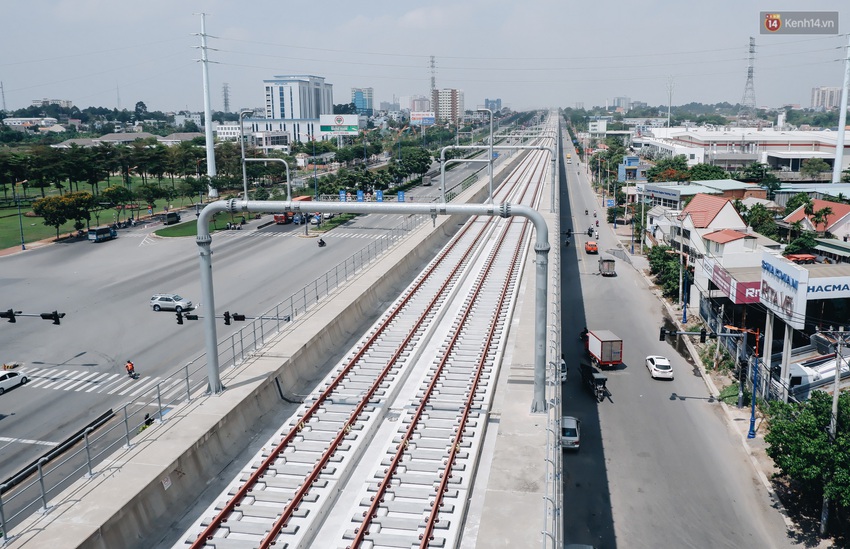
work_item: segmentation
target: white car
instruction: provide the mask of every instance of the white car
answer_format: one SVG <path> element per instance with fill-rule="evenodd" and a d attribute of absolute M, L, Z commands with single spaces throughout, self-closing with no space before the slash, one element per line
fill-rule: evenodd
<path fill-rule="evenodd" d="M 674 376 L 672 367 L 668 359 L 662 356 L 646 356 L 646 366 L 649 371 L 652 378 L 655 379 L 667 379 L 672 380 Z"/>
<path fill-rule="evenodd" d="M 570 416 L 563 416 L 561 422 L 561 448 L 578 450 L 580 446 L 580 422 L 577 418 Z"/>
<path fill-rule="evenodd" d="M 11 371 L 0 371 L 0 395 L 17 386 L 26 384 L 28 380 L 27 377 L 19 372 Z"/>

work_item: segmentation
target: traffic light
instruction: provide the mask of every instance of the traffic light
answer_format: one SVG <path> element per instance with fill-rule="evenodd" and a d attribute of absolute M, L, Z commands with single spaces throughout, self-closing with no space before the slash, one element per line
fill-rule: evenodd
<path fill-rule="evenodd" d="M 231 316 L 228 310 L 223 313 L 223 317 L 225 325 L 230 325 L 231 323 Z"/>
<path fill-rule="evenodd" d="M 49 313 L 41 313 L 40 316 L 43 319 L 48 320 L 52 320 L 54 325 L 60 325 L 60 319 L 65 317 L 65 313 L 59 313 L 56 311 Z"/>
<path fill-rule="evenodd" d="M 196 314 L 192 314 L 186 313 L 184 316 L 186 320 L 198 320 L 199 318 L 200 317 Z"/>
<path fill-rule="evenodd" d="M 182 313 L 178 312 L 177 314 L 176 312 L 177 323 L 178 325 L 182 325 L 184 323 L 183 321 L 183 317 Z"/>
<path fill-rule="evenodd" d="M 666 330 L 662 327 L 660 328 L 659 341 L 663 341 L 662 342 L 666 340 Z"/>
<path fill-rule="evenodd" d="M 706 343 L 707 333 L 706 329 L 702 328 L 700 332 L 700 343 Z"/>
<path fill-rule="evenodd" d="M 240 314 L 236 313 L 233 313 L 232 317 L 234 321 L 245 321 L 246 319 L 245 315 Z"/>
<path fill-rule="evenodd" d="M 4 318 L 8 320 L 8 322 L 12 323 L 16 323 L 16 319 L 15 314 L 17 313 L 13 309 L 9 309 L 9 310 L 1 312 L 0 313 L 0 318 Z"/>

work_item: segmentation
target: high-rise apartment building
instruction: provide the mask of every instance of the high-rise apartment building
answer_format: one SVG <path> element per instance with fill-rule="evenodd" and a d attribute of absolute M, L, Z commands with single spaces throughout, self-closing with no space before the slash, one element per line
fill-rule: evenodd
<path fill-rule="evenodd" d="M 464 92 L 461 90 L 448 88 L 446 89 L 435 89 L 432 93 L 431 107 L 438 121 L 445 122 L 456 122 L 464 113 Z"/>
<path fill-rule="evenodd" d="M 357 114 L 371 116 L 374 114 L 373 101 L 373 88 L 369 87 L 370 88 L 351 88 L 351 101 L 355 106 Z"/>
<path fill-rule="evenodd" d="M 320 77 L 308 75 L 287 75 L 276 76 L 268 80 L 264 80 L 265 96 L 265 116 L 269 119 L 318 119 L 321 114 L 333 114 L 333 89 L 332 84 L 326 83 L 324 77 Z"/>
<path fill-rule="evenodd" d="M 828 110 L 840 108 L 841 92 L 841 87 L 819 87 L 812 89 L 811 107 L 814 109 L 821 109 Z"/>

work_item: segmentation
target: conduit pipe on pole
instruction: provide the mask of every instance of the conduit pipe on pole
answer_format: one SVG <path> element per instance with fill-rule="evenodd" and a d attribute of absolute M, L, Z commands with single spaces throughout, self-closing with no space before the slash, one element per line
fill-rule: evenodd
<path fill-rule="evenodd" d="M 535 296 L 534 394 L 530 412 L 546 412 L 545 385 L 545 358 L 548 256 L 550 248 L 547 226 L 542 214 L 528 206 L 508 203 L 496 204 L 449 204 L 445 203 L 419 204 L 368 203 L 346 202 L 252 201 L 231 199 L 218 201 L 208 204 L 200 213 L 197 223 L 198 233 L 196 241 L 199 248 L 199 257 L 202 301 L 209 310 L 203 317 L 209 388 L 210 393 L 217 394 L 225 390 L 221 382 L 218 358 L 212 265 L 211 236 L 209 232 L 209 222 L 216 213 L 223 212 L 237 213 L 242 212 L 306 212 L 308 207 L 310 212 L 353 213 L 357 214 L 442 215 L 483 216 L 508 218 L 514 216 L 525 217 L 534 224 L 536 235 L 534 250 L 536 255 Z"/>

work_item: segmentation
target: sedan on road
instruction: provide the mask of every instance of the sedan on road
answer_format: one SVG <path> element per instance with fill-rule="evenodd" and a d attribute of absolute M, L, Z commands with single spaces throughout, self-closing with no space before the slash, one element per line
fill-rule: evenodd
<path fill-rule="evenodd" d="M 26 384 L 28 380 L 27 377 L 19 372 L 9 371 L 4 372 L 0 372 L 0 395 L 17 386 Z"/>
<path fill-rule="evenodd" d="M 191 301 L 184 298 L 176 294 L 155 294 L 150 301 L 150 305 L 153 311 L 172 310 L 178 312 L 193 310 L 193 305 Z"/>
<path fill-rule="evenodd" d="M 667 379 L 672 380 L 674 376 L 672 367 L 668 359 L 662 356 L 646 356 L 646 366 L 649 371 L 652 378 L 655 379 Z"/>
<path fill-rule="evenodd" d="M 563 416 L 561 423 L 561 448 L 578 450 L 580 446 L 580 422 L 577 418 L 570 416 Z"/>

